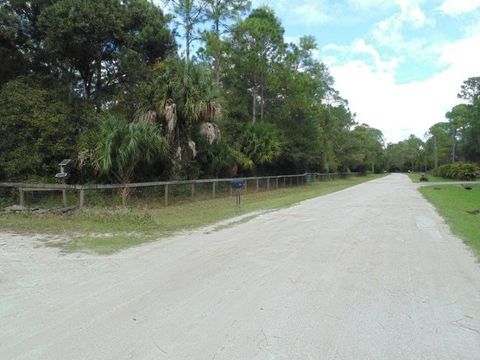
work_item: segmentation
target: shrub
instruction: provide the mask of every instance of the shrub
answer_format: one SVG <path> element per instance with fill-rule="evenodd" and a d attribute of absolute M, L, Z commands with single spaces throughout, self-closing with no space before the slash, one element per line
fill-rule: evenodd
<path fill-rule="evenodd" d="M 476 165 L 472 164 L 458 163 L 454 163 L 456 164 L 451 164 L 443 165 L 439 167 L 434 171 L 434 175 L 450 179 L 461 180 L 473 180 L 477 178 L 478 174 L 478 169 Z"/>

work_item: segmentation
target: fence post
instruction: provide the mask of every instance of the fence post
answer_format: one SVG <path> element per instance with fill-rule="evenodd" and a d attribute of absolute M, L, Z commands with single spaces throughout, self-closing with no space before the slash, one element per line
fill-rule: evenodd
<path fill-rule="evenodd" d="M 279 185 L 278 186 L 279 180 L 278 176 L 276 179 L 276 189 L 278 189 Z"/>
<path fill-rule="evenodd" d="M 23 188 L 19 188 L 19 200 L 20 206 L 25 206 L 25 198 Z"/>
<path fill-rule="evenodd" d="M 283 186 L 286 187 L 286 177 L 284 177 Z"/>
<path fill-rule="evenodd" d="M 192 183 L 191 186 L 191 197 L 193 201 L 195 197 L 195 183 Z"/>
<path fill-rule="evenodd" d="M 256 182 L 256 192 L 260 191 L 259 190 L 259 180 L 257 177 Z"/>
<path fill-rule="evenodd" d="M 217 182 L 213 181 L 212 186 L 212 198 L 215 198 L 216 192 L 216 183 Z"/>
<path fill-rule="evenodd" d="M 245 185 L 244 190 L 246 195 L 248 188 L 248 179 L 245 179 Z"/>
<path fill-rule="evenodd" d="M 168 202 L 169 190 L 169 185 L 167 184 L 165 184 L 165 189 L 164 196 L 165 206 L 168 206 Z"/>
<path fill-rule="evenodd" d="M 82 188 L 79 193 L 79 209 L 82 209 L 84 205 L 84 189 Z"/>
<path fill-rule="evenodd" d="M 62 198 L 63 206 L 66 207 L 67 205 L 67 199 L 66 190 L 64 189 L 62 189 Z"/>
<path fill-rule="evenodd" d="M 268 177 L 267 180 L 267 191 L 269 191 L 270 187 L 270 177 Z"/>

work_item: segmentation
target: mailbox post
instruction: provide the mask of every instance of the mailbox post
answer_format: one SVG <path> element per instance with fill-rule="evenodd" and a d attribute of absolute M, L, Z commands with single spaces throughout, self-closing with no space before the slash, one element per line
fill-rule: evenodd
<path fill-rule="evenodd" d="M 66 178 L 68 177 L 68 173 L 64 169 L 73 161 L 70 159 L 63 159 L 58 165 L 60 168 L 60 172 L 55 175 L 56 179 L 61 179 L 63 182 L 63 184 L 66 184 Z M 62 194 L 63 206 L 65 207 L 67 206 L 67 202 L 66 189 L 62 189 Z"/>
<path fill-rule="evenodd" d="M 240 211 L 242 190 L 245 189 L 246 183 L 246 179 L 232 179 L 230 185 L 231 185 L 231 189 L 235 192 L 236 202 L 237 211 Z"/>

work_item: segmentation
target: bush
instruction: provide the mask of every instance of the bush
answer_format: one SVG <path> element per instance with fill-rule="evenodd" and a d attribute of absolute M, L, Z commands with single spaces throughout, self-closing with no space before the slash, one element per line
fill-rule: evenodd
<path fill-rule="evenodd" d="M 451 164 L 443 165 L 439 167 L 434 171 L 434 175 L 445 178 L 459 180 L 473 180 L 477 178 L 479 170 L 476 165 L 472 164 L 458 163 L 454 163 L 456 164 Z"/>
<path fill-rule="evenodd" d="M 58 169 L 57 163 L 65 158 L 73 158 L 75 154 L 75 146 L 78 132 L 86 126 L 87 120 L 83 116 L 88 108 L 74 102 L 69 102 L 69 90 L 53 79 L 35 77 L 31 76 L 18 78 L 3 85 L 0 91 L 0 132 L 2 136 L 0 143 L 0 178 L 11 181 L 18 180 L 25 180 L 32 177 L 44 177 L 52 179 Z"/>

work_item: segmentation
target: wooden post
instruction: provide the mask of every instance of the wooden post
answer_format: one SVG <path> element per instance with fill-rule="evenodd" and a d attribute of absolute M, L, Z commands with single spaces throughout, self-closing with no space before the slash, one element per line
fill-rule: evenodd
<path fill-rule="evenodd" d="M 277 176 L 276 181 L 276 189 L 278 189 L 279 185 L 279 179 Z"/>
<path fill-rule="evenodd" d="M 191 186 L 191 197 L 193 201 L 195 197 L 195 183 L 192 183 Z"/>
<path fill-rule="evenodd" d="M 19 200 L 20 206 L 25 206 L 25 198 L 23 188 L 19 188 Z"/>
<path fill-rule="evenodd" d="M 212 198 L 215 198 L 216 192 L 216 184 L 215 180 L 212 184 Z"/>
<path fill-rule="evenodd" d="M 67 205 L 67 198 L 66 191 L 64 188 L 62 191 L 62 198 L 63 206 L 66 207 Z"/>
<path fill-rule="evenodd" d="M 267 181 L 267 191 L 269 191 L 270 187 L 270 179 L 268 176 Z"/>
<path fill-rule="evenodd" d="M 84 189 L 81 189 L 79 193 L 79 209 L 82 209 L 84 205 Z"/>
<path fill-rule="evenodd" d="M 286 177 L 284 177 L 284 179 L 283 186 L 286 187 Z"/>
<path fill-rule="evenodd" d="M 165 206 L 168 206 L 168 202 L 169 190 L 169 185 L 167 184 L 165 185 L 165 189 L 164 196 Z"/>
<path fill-rule="evenodd" d="M 257 177 L 256 182 L 256 192 L 260 191 L 259 190 L 259 180 Z"/>
<path fill-rule="evenodd" d="M 244 190 L 246 195 L 248 188 L 248 181 L 249 180 L 245 179 L 245 185 Z"/>

